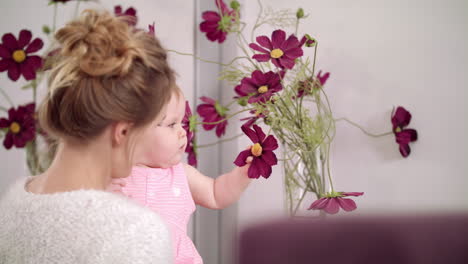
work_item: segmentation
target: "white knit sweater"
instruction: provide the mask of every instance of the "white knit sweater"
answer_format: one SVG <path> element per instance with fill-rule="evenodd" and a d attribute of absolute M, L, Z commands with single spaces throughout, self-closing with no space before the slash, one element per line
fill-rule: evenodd
<path fill-rule="evenodd" d="M 82 190 L 51 194 L 35 194 L 25 191 L 24 186 L 30 178 L 23 178 L 12 185 L 5 195 L 0 199 L 0 263 L 58 263 L 62 264 L 69 263 L 77 264 L 82 263 L 110 263 L 115 264 L 126 263 L 172 263 L 172 253 L 169 230 L 157 214 L 132 202 L 124 197 L 103 191 L 89 190 Z"/>

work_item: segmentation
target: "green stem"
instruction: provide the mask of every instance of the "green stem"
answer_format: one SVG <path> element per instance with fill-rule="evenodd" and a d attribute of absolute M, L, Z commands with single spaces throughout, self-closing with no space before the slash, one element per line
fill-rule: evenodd
<path fill-rule="evenodd" d="M 244 135 L 245 134 L 239 134 L 233 137 L 221 140 L 220 140 L 216 142 L 200 145 L 197 146 L 197 148 L 201 148 L 213 146 L 223 142 L 230 141 L 240 137 Z"/>
<path fill-rule="evenodd" d="M 0 89 L 0 93 L 2 93 L 2 94 L 11 106 L 12 107 L 14 107 L 14 103 L 13 102 L 6 92 L 1 88 Z"/>
<path fill-rule="evenodd" d="M 79 6 L 81 2 L 81 0 L 76 0 L 77 2 L 76 6 L 75 7 L 74 17 L 76 18 L 78 14 Z"/>
<path fill-rule="evenodd" d="M 225 118 L 214 122 L 196 122 L 196 125 L 200 124 L 211 125 L 218 124 L 228 120 L 229 119 L 234 116 L 240 113 L 252 110 L 253 109 L 244 109 L 246 110 L 241 110 L 236 112 L 233 114 L 229 115 Z"/>
<path fill-rule="evenodd" d="M 260 0 L 256 1 L 258 2 L 259 8 L 259 13 L 258 13 L 256 21 L 251 33 L 251 40 L 252 44 L 254 42 L 253 39 L 254 33 L 255 31 L 261 24 L 258 23 L 260 19 L 261 15 L 263 12 L 263 7 Z"/>
<path fill-rule="evenodd" d="M 52 33 L 55 33 L 56 26 L 57 10 L 57 4 L 58 6 L 57 2 L 55 5 L 54 3 L 54 9 L 53 20 L 53 24 Z"/>
<path fill-rule="evenodd" d="M 330 143 L 327 143 L 327 161 L 326 159 L 327 166 L 327 170 L 330 186 L 333 193 L 334 191 L 333 182 L 331 176 L 329 160 L 330 160 Z"/>
<path fill-rule="evenodd" d="M 248 58 L 244 56 L 239 56 L 234 58 L 227 64 L 225 64 L 218 62 L 205 59 L 202 58 L 190 53 L 185 53 L 174 50 L 168 49 L 167 52 L 172 52 L 181 55 L 191 56 L 198 60 L 209 63 L 211 63 L 219 65 L 226 67 L 230 66 L 233 62 L 234 63 L 237 59 Z"/>
<path fill-rule="evenodd" d="M 6 112 L 8 112 L 8 109 L 4 107 L 0 106 L 0 110 Z"/>
<path fill-rule="evenodd" d="M 374 137 L 380 137 L 390 135 L 394 133 L 392 131 L 384 133 L 378 134 L 374 134 L 367 131 L 362 127 L 356 123 L 346 118 L 339 118 L 334 120 L 337 122 L 340 121 L 345 121 L 354 126 L 358 128 L 364 133 L 369 136 Z"/>

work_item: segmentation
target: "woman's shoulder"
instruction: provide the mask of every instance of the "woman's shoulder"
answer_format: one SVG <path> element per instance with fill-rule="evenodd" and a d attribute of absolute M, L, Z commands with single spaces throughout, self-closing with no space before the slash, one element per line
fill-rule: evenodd
<path fill-rule="evenodd" d="M 31 245 L 39 238 L 45 241 L 36 241 L 42 243 L 48 240 L 52 244 L 59 242 L 72 247 L 76 250 L 82 250 L 86 245 L 69 245 L 70 237 L 77 241 L 93 241 L 92 245 L 101 245 L 95 248 L 89 249 L 91 256 L 94 249 L 97 254 L 113 256 L 120 250 L 124 250 L 126 256 L 133 256 L 137 259 L 146 258 L 165 260 L 171 254 L 169 230 L 159 215 L 146 208 L 135 203 L 123 196 L 107 192 L 94 190 L 81 190 L 69 192 L 50 194 L 34 194 L 24 191 L 25 180 L 20 180 L 14 184 L 0 201 L 0 237 L 9 236 L 17 232 L 28 235 L 20 237 L 11 236 L 9 243 L 14 244 L 27 243 Z M 47 232 L 43 227 L 49 227 Z M 16 219 L 23 219 L 19 223 Z"/>

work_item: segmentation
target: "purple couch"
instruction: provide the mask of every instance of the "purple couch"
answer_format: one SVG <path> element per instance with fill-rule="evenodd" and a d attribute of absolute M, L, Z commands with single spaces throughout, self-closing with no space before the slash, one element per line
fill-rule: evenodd
<path fill-rule="evenodd" d="M 354 263 L 397 264 L 430 264 L 434 263 L 447 264 L 468 264 L 468 213 L 460 214 L 432 214 L 405 216 L 360 216 L 341 218 L 331 216 L 324 220 L 305 219 L 299 220 L 280 219 L 254 225 L 243 230 L 240 234 L 238 245 L 239 250 L 238 263 L 243 264 L 350 264 Z"/>

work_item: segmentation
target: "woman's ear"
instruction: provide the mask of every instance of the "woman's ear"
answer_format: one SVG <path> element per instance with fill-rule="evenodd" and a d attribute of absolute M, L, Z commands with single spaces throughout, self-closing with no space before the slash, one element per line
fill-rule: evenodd
<path fill-rule="evenodd" d="M 133 126 L 133 124 L 128 122 L 117 122 L 113 125 L 113 129 L 112 136 L 113 134 L 112 140 L 113 144 L 119 145 L 128 140 L 129 135 L 131 127 Z"/>

